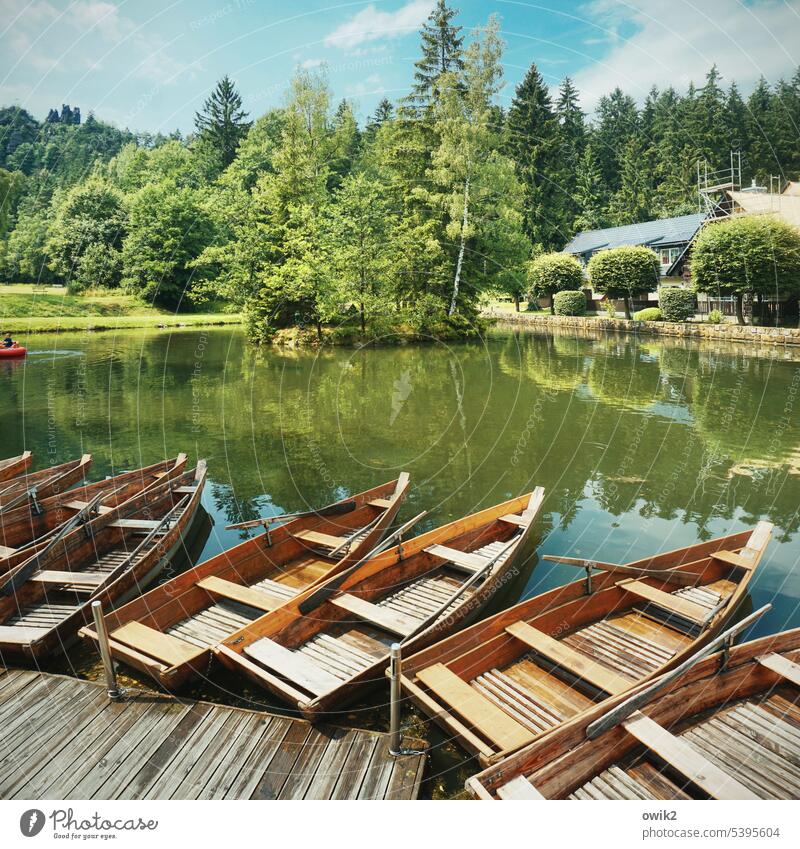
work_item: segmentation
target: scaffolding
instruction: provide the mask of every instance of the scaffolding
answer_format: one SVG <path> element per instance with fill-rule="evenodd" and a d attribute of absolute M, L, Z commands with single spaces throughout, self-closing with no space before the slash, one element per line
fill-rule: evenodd
<path fill-rule="evenodd" d="M 709 169 L 709 163 L 705 160 L 697 160 L 698 211 L 705 214 L 709 219 L 727 215 L 731 212 L 728 192 L 741 190 L 742 160 L 741 151 L 730 150 L 730 168 L 713 171 Z"/>

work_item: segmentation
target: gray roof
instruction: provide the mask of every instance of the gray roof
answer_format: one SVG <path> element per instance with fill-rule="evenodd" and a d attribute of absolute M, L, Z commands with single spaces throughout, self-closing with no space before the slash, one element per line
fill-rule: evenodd
<path fill-rule="evenodd" d="M 705 217 L 704 213 L 694 214 L 611 228 L 579 232 L 563 250 L 569 254 L 583 254 L 597 250 L 629 245 L 645 245 L 653 247 L 686 243 L 692 239 Z"/>

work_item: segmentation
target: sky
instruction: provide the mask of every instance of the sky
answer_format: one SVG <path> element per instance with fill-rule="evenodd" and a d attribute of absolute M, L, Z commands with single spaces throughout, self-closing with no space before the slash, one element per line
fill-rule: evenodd
<path fill-rule="evenodd" d="M 0 105 L 19 104 L 42 119 L 50 108 L 69 103 L 121 127 L 152 132 L 191 131 L 195 114 L 219 78 L 227 73 L 235 80 L 251 119 L 283 103 L 288 81 L 297 67 L 325 65 L 335 100 L 352 99 L 361 118 L 371 114 L 381 97 L 397 100 L 408 93 L 419 52 L 419 30 L 435 0 L 372 0 L 368 2 L 329 2 L 325 0 L 41 0 L 0 0 Z M 554 90 L 567 74 L 580 89 L 583 107 L 590 115 L 601 95 L 619 86 L 641 101 L 652 85 L 684 88 L 691 80 L 700 85 L 709 67 L 716 62 L 725 84 L 735 80 L 746 93 L 762 74 L 770 83 L 792 75 L 800 63 L 800 0 L 594 0 L 533 3 L 516 0 L 454 0 L 465 34 L 485 23 L 489 15 L 498 14 L 506 47 L 503 58 L 506 86 L 499 98 L 507 105 L 532 61 Z"/>

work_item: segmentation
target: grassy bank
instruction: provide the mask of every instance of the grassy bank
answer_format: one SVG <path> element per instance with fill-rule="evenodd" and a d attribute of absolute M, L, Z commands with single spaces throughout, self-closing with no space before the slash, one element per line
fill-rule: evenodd
<path fill-rule="evenodd" d="M 241 323 L 241 316 L 236 313 L 215 312 L 178 314 L 145 304 L 128 294 L 103 292 L 71 295 L 62 287 L 35 287 L 31 285 L 16 284 L 0 286 L 0 330 L 9 330 L 24 343 L 24 334 L 77 330 L 105 330 L 235 324 Z"/>

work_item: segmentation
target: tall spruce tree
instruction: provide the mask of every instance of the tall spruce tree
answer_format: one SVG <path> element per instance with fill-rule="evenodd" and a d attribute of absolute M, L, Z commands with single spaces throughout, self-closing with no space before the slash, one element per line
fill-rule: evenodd
<path fill-rule="evenodd" d="M 611 94 L 600 99 L 597 111 L 597 123 L 595 137 L 597 155 L 603 179 L 613 191 L 620 187 L 621 154 L 629 140 L 639 132 L 638 112 L 634 99 L 617 87 Z"/>
<path fill-rule="evenodd" d="M 576 172 L 576 182 L 575 199 L 578 212 L 572 223 L 572 227 L 574 231 L 598 229 L 606 225 L 607 188 L 604 184 L 593 146 L 590 142 L 585 149 Z"/>
<path fill-rule="evenodd" d="M 239 145 L 249 128 L 248 116 L 242 107 L 242 100 L 231 79 L 226 74 L 217 84 L 213 92 L 205 102 L 201 112 L 196 113 L 195 126 L 202 141 L 209 143 L 210 147 L 217 152 L 222 168 L 227 167 L 233 160 Z"/>
<path fill-rule="evenodd" d="M 563 247 L 567 235 L 559 231 L 560 216 L 553 213 L 557 210 L 559 192 L 556 173 L 558 169 L 559 149 L 559 127 L 548 89 L 536 65 L 532 64 L 523 80 L 517 87 L 508 115 L 506 125 L 508 151 L 515 163 L 517 173 L 525 188 L 525 229 L 534 245 L 546 250 Z"/>
<path fill-rule="evenodd" d="M 556 216 L 558 220 L 558 228 L 564 239 L 570 238 L 574 231 L 574 222 L 579 212 L 577 197 L 577 175 L 587 139 L 587 131 L 584 114 L 579 105 L 579 94 L 571 79 L 567 76 L 561 84 L 555 110 L 558 124 L 559 148 L 559 167 L 556 181 L 558 194 L 556 196 L 557 203 Z"/>
<path fill-rule="evenodd" d="M 460 34 L 462 27 L 451 23 L 460 10 L 449 7 L 445 0 L 437 0 L 437 4 L 422 27 L 421 34 L 422 58 L 415 63 L 414 84 L 408 102 L 423 110 L 430 109 L 434 101 L 437 80 L 444 74 L 459 74 L 463 69 L 463 38 Z"/>

